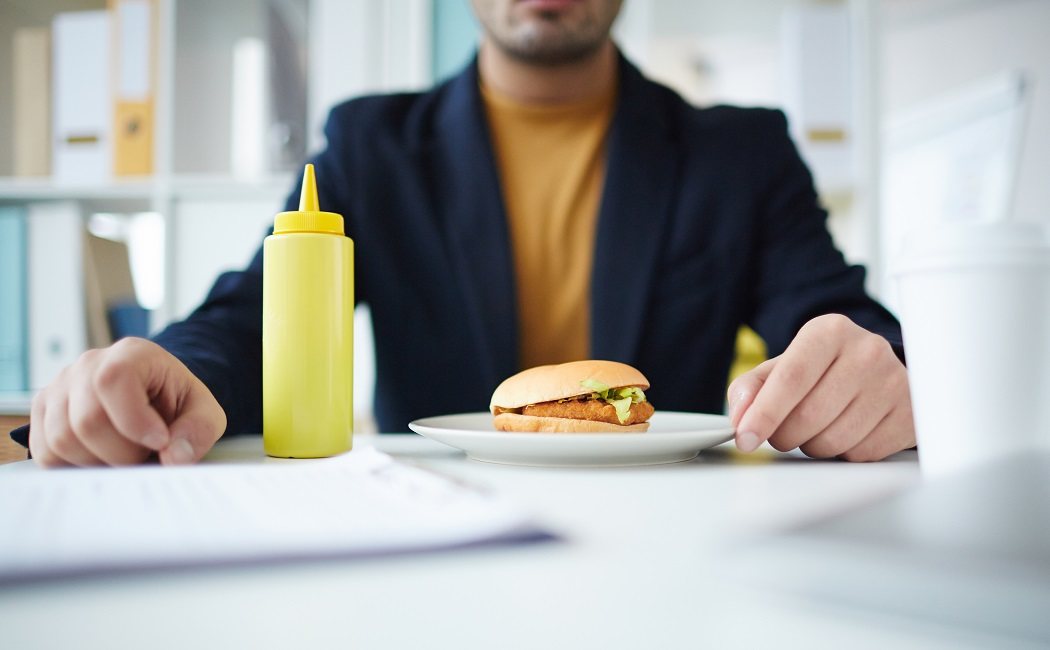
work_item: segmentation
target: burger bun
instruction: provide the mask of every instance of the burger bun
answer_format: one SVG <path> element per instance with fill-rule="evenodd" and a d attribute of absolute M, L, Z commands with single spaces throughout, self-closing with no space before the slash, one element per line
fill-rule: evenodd
<path fill-rule="evenodd" d="M 504 380 L 493 393 L 490 404 L 490 412 L 496 414 L 496 407 L 515 409 L 528 405 L 571 398 L 590 393 L 591 389 L 581 385 L 583 381 L 592 380 L 613 388 L 636 387 L 646 391 L 649 387 L 649 382 L 643 374 L 632 366 L 618 362 L 602 360 L 585 360 L 553 365 L 537 366 L 518 373 Z"/>
<path fill-rule="evenodd" d="M 645 422 L 627 426 L 612 424 L 605 422 L 564 418 L 528 416 L 514 413 L 501 413 L 493 417 L 494 426 L 498 431 L 517 432 L 574 433 L 619 433 L 644 432 L 649 429 L 649 422 Z"/>

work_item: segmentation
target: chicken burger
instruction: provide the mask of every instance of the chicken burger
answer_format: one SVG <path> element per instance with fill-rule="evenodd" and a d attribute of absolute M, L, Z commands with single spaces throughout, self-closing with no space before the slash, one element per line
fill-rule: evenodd
<path fill-rule="evenodd" d="M 649 388 L 649 381 L 636 369 L 624 363 L 600 360 L 587 360 L 530 368 L 508 378 L 495 389 L 490 404 L 495 428 L 500 431 L 576 433 L 583 432 L 643 432 L 648 430 L 650 418 L 655 411 L 643 392 Z"/>

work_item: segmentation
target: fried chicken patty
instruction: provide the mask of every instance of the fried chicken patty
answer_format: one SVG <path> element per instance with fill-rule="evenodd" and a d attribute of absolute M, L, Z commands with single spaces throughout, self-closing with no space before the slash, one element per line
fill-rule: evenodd
<path fill-rule="evenodd" d="M 625 422 L 620 422 L 615 409 L 611 404 L 599 399 L 579 399 L 575 400 L 545 402 L 526 406 L 520 409 L 505 409 L 497 407 L 496 414 L 503 412 L 513 412 L 528 416 L 545 417 L 554 417 L 602 422 L 619 425 L 630 425 L 645 422 L 653 415 L 655 409 L 648 401 L 632 404 Z"/>

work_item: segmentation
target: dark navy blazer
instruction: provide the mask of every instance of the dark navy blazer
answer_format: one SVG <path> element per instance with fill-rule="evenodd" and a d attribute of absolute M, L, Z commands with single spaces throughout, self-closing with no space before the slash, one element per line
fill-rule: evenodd
<path fill-rule="evenodd" d="M 598 221 L 591 289 L 591 357 L 624 361 L 638 367 L 651 381 L 650 397 L 658 409 L 721 412 L 737 327 L 748 323 L 765 339 L 772 355 L 780 353 L 807 320 L 824 313 L 842 313 L 901 348 L 899 326 L 892 316 L 864 292 L 864 270 L 847 264 L 832 244 L 810 175 L 788 136 L 785 118 L 779 111 L 717 107 L 698 110 L 621 59 L 618 103 L 608 139 L 607 169 Z M 335 106 L 326 125 L 328 148 L 314 158 L 322 208 L 342 213 L 356 249 L 356 299 L 370 306 L 374 322 L 377 369 L 375 413 L 382 431 L 405 431 L 413 418 L 486 409 L 496 384 L 520 369 L 513 261 L 499 179 L 478 87 L 476 63 L 430 92 L 364 97 Z M 261 431 L 261 337 L 262 249 L 246 270 L 221 275 L 204 303 L 185 321 L 171 325 L 155 338 L 206 383 L 227 413 L 230 432 Z M 289 210 L 297 207 L 298 189 L 288 199 Z"/>

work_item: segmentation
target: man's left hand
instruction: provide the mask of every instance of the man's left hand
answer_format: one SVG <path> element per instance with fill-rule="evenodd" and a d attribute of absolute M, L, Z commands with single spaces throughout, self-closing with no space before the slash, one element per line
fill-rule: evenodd
<path fill-rule="evenodd" d="M 736 445 L 742 451 L 752 451 L 767 440 L 776 450 L 785 451 L 799 447 L 806 455 L 816 458 L 838 457 L 851 461 L 875 461 L 916 445 L 907 371 L 885 339 L 860 327 L 843 315 L 824 315 L 808 321 L 781 356 L 770 359 L 735 380 L 728 389 L 731 422 L 736 428 Z"/>

